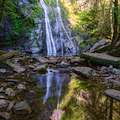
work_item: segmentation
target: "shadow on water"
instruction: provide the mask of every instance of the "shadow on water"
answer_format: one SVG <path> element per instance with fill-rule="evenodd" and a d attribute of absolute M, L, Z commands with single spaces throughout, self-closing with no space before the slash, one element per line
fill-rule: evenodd
<path fill-rule="evenodd" d="M 70 82 L 69 84 L 69 88 L 67 93 L 64 98 L 63 98 L 61 103 L 60 106 L 65 112 L 65 113 L 62 118 L 62 120 L 110 120 L 109 118 L 110 112 L 109 112 L 111 108 L 110 107 L 110 98 L 109 98 L 104 95 L 104 91 L 107 87 L 107 86 L 102 84 L 95 79 L 95 81 L 91 80 L 87 80 L 82 78 L 76 77 L 72 77 Z M 113 118 L 112 120 L 120 120 L 120 111 L 119 107 L 120 103 L 116 101 L 114 101 L 113 108 L 112 107 L 113 114 L 112 112 Z"/>

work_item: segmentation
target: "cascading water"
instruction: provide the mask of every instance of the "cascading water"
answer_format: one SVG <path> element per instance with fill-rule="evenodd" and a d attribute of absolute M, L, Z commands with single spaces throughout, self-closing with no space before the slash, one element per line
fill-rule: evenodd
<path fill-rule="evenodd" d="M 60 0 L 55 0 L 56 4 L 57 5 L 53 7 L 55 8 L 50 11 L 49 6 L 48 7 L 44 0 L 40 0 L 39 3 L 40 7 L 43 9 L 44 13 L 44 22 L 39 15 L 36 19 L 35 17 L 35 27 L 33 31 L 31 32 L 31 36 L 28 40 L 23 46 L 25 51 L 28 52 L 38 55 L 38 52 L 41 55 L 45 55 L 46 51 L 45 49 L 47 48 L 47 54 L 48 56 L 71 55 L 76 55 L 77 51 L 77 46 L 73 40 L 71 36 L 70 31 L 67 26 L 68 25 L 63 25 L 65 24 L 62 17 L 61 7 L 59 1 Z M 53 16 L 54 14 L 54 18 L 52 15 L 52 21 L 50 21 L 49 14 L 51 11 Z M 44 42 L 44 38 L 46 39 Z"/>
<path fill-rule="evenodd" d="M 62 52 L 61 50 L 62 55 L 64 55 L 64 52 L 63 49 L 64 51 L 63 44 L 66 44 L 63 38 L 62 37 L 61 33 L 64 32 L 66 34 L 67 38 L 68 39 L 71 46 L 72 46 L 72 50 L 73 49 L 71 54 L 76 54 L 76 48 L 68 33 L 65 27 L 62 19 L 61 10 L 59 3 L 59 2 L 60 1 L 56 0 L 57 7 L 57 11 L 56 22 L 56 31 L 60 34 L 59 37 L 60 35 L 59 40 L 61 40 L 61 46 L 62 50 L 61 48 Z"/>
<path fill-rule="evenodd" d="M 64 55 L 65 55 L 64 52 L 65 54 L 64 49 L 64 47 L 70 51 L 68 54 L 68 55 L 72 55 L 76 54 L 76 46 L 75 46 L 73 41 L 69 35 L 65 27 L 62 19 L 61 10 L 59 3 L 59 2 L 60 1 L 56 0 L 56 17 L 55 32 L 57 37 L 53 36 L 52 32 L 52 28 L 49 17 L 48 14 L 49 16 L 49 11 L 48 7 L 45 3 L 44 0 L 40 0 L 40 3 L 44 11 L 45 17 L 45 21 L 46 35 L 46 39 L 47 51 L 47 55 L 49 56 Z M 58 48 L 60 48 L 60 54 L 58 54 Z M 65 37 L 66 35 L 66 39 L 64 39 Z"/>
<path fill-rule="evenodd" d="M 52 29 L 50 23 L 49 16 L 48 15 L 48 11 L 49 11 L 47 6 L 44 1 L 45 0 L 40 0 L 40 3 L 44 11 L 45 15 L 45 19 L 46 33 L 46 37 L 47 51 L 47 55 L 50 56 L 56 56 L 57 54 L 57 52 L 54 39 L 53 40 Z"/>

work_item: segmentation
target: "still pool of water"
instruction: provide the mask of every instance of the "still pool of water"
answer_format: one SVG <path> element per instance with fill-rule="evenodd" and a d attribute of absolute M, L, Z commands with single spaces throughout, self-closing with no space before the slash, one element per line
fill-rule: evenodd
<path fill-rule="evenodd" d="M 46 103 L 49 97 L 55 96 L 56 99 L 59 104 L 59 102 L 60 98 L 62 94 L 62 89 L 64 84 L 67 84 L 70 80 L 70 76 L 69 74 L 62 71 L 58 69 L 57 70 L 49 68 L 47 69 L 47 73 L 44 75 L 37 76 L 38 83 L 45 91 L 43 98 L 43 103 Z"/>

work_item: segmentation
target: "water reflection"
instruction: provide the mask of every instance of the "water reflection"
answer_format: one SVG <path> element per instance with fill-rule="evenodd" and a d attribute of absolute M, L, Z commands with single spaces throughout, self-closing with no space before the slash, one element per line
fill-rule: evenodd
<path fill-rule="evenodd" d="M 43 103 L 46 103 L 49 97 L 55 96 L 57 100 L 57 103 L 59 103 L 60 97 L 62 93 L 62 89 L 63 83 L 68 83 L 68 82 L 70 79 L 68 74 L 64 72 L 63 72 L 60 70 L 56 70 L 49 68 L 48 68 L 47 72 L 48 71 L 46 75 L 43 75 L 38 77 L 39 83 L 44 89 L 45 87 L 45 94 L 43 98 Z"/>

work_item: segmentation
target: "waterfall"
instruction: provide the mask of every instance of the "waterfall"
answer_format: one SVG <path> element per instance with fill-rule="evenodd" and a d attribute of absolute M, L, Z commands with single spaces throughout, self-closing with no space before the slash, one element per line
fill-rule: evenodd
<path fill-rule="evenodd" d="M 50 56 L 56 56 L 57 54 L 57 52 L 54 39 L 53 40 L 52 29 L 50 23 L 49 16 L 48 15 L 48 11 L 49 11 L 47 6 L 44 1 L 45 0 L 40 0 L 40 3 L 44 11 L 45 16 L 45 20 L 46 34 L 46 39 L 47 51 L 47 55 Z"/>
<path fill-rule="evenodd" d="M 55 30 L 56 35 L 53 36 L 52 31 L 53 28 L 52 28 L 49 17 L 49 9 L 44 0 L 40 0 L 40 4 L 43 10 L 44 10 L 45 20 L 46 35 L 46 39 L 47 53 L 48 56 L 65 55 L 75 55 L 76 53 L 76 47 L 73 41 L 69 35 L 69 34 L 64 24 L 61 13 L 61 9 L 59 3 L 59 2 L 60 1 L 56 0 L 56 9 L 55 13 L 56 13 L 55 19 L 56 21 L 54 25 L 56 29 Z"/>
<path fill-rule="evenodd" d="M 63 32 L 66 34 L 67 38 L 72 46 L 73 50 L 72 51 L 73 54 L 76 54 L 76 48 L 68 33 L 65 27 L 62 19 L 61 10 L 59 3 L 59 0 L 56 0 L 57 8 L 57 16 L 56 20 L 57 24 L 56 23 L 57 27 L 56 25 L 57 31 L 57 32 L 61 32 L 63 28 Z M 65 44 L 62 38 L 60 38 L 61 42 L 62 52 L 62 56 L 64 53 L 63 48 L 63 44 Z"/>

